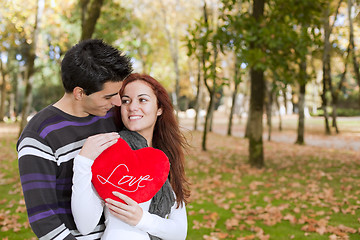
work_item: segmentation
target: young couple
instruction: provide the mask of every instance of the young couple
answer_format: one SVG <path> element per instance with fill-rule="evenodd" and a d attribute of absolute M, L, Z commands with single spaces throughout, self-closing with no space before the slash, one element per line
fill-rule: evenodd
<path fill-rule="evenodd" d="M 188 184 L 185 177 L 183 149 L 186 145 L 186 141 L 179 128 L 170 99 L 165 89 L 153 78 L 144 74 L 131 74 L 132 69 L 130 60 L 119 51 L 100 40 L 91 39 L 80 42 L 67 52 L 62 62 L 61 70 L 65 94 L 58 102 L 45 108 L 32 118 L 22 133 L 17 144 L 20 177 L 31 227 L 39 239 L 186 239 L 187 229 L 187 219 L 185 205 L 189 196 Z M 139 204 L 121 193 L 115 192 L 114 197 L 117 201 L 111 199 L 101 200 L 91 184 L 91 167 L 94 160 L 106 149 L 117 142 L 119 136 L 125 140 L 133 150 L 149 146 L 162 150 L 170 160 L 170 171 L 168 179 L 157 194 L 150 201 Z"/>

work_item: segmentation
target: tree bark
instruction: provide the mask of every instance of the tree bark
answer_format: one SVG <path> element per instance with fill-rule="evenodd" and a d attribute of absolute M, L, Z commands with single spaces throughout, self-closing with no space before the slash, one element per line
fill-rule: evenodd
<path fill-rule="evenodd" d="M 331 132 L 330 131 L 327 108 L 328 103 L 327 102 L 326 94 L 328 90 L 329 89 L 330 89 L 329 83 L 330 84 L 331 71 L 330 58 L 330 35 L 329 12 L 329 6 L 327 6 L 325 13 L 324 30 L 325 34 L 324 35 L 324 40 L 323 63 L 323 91 L 321 95 L 322 103 L 322 108 L 324 113 L 325 127 L 325 132 L 328 136 Z"/>
<path fill-rule="evenodd" d="M 265 81 L 265 86 L 267 85 L 269 86 L 265 87 L 266 90 L 265 101 L 267 121 L 268 135 L 268 141 L 271 141 L 272 127 L 272 114 L 273 96 L 273 91 L 274 93 L 273 87 L 271 83 Z"/>
<path fill-rule="evenodd" d="M 336 134 L 340 132 L 338 127 L 337 124 L 337 111 L 338 97 L 341 90 L 346 79 L 346 75 L 348 66 L 348 60 L 351 53 L 350 52 L 350 43 L 347 50 L 347 55 L 344 64 L 344 71 L 341 76 L 340 81 L 337 88 L 333 91 L 332 98 L 332 109 L 333 107 L 332 118 L 333 120 L 332 125 L 335 129 L 336 130 Z"/>
<path fill-rule="evenodd" d="M 360 90 L 360 77 L 359 64 L 356 57 L 355 49 L 354 36 L 353 21 L 351 16 L 352 0 L 348 0 L 348 12 L 350 36 L 350 50 L 352 54 L 353 66 L 353 67 L 358 84 Z M 359 108 L 360 106 L 360 91 L 359 93 Z"/>
<path fill-rule="evenodd" d="M 7 72 L 3 65 L 3 63 L 1 59 L 0 60 L 0 69 L 2 78 L 0 92 L 1 96 L 0 101 L 0 122 L 4 122 L 3 121 L 5 114 L 5 110 L 6 92 L 6 84 Z M 1 54 L 0 52 L 0 56 L 1 58 Z"/>
<path fill-rule="evenodd" d="M 278 109 L 279 115 L 279 124 L 278 128 L 281 133 L 282 130 L 282 122 L 281 109 L 280 105 L 277 94 L 275 97 L 275 102 Z"/>
<path fill-rule="evenodd" d="M 263 129 L 263 118 L 264 96 L 265 85 L 264 78 L 264 74 L 263 70 L 257 69 L 256 70 L 253 66 L 250 70 L 251 87 L 250 106 L 249 133 L 249 162 L 252 167 L 261 168 L 264 166 L 264 162 L 263 141 L 262 137 Z M 264 12 L 265 0 L 253 0 L 253 16 L 258 22 L 263 16 Z M 250 45 L 250 48 L 253 49 L 261 47 L 256 45 L 253 41 Z"/>
<path fill-rule="evenodd" d="M 28 54 L 28 61 L 25 76 L 25 91 L 24 98 L 21 115 L 20 130 L 20 131 L 19 135 L 23 130 L 27 123 L 27 118 L 29 114 L 31 106 L 32 100 L 32 76 L 34 72 L 35 49 L 35 43 L 33 42 L 30 47 L 30 51 Z"/>
<path fill-rule="evenodd" d="M 194 109 L 195 111 L 194 128 L 195 132 L 197 130 L 198 126 L 198 122 L 200 106 L 201 94 L 201 63 L 199 59 L 198 63 L 198 67 L 197 82 L 197 89 L 195 103 Z"/>
<path fill-rule="evenodd" d="M 95 30 L 96 23 L 101 13 L 101 8 L 103 5 L 103 0 L 80 0 L 79 3 L 81 8 L 82 14 L 82 20 L 81 18 L 82 28 L 81 36 L 80 40 L 90 39 L 92 36 Z"/>
<path fill-rule="evenodd" d="M 229 136 L 233 135 L 232 134 L 233 117 L 235 109 L 236 99 L 240 82 L 239 77 L 239 67 L 240 69 L 239 62 L 239 58 L 237 57 L 235 57 L 234 76 L 234 90 L 232 96 L 232 101 L 229 118 L 227 134 Z"/>
<path fill-rule="evenodd" d="M 263 126 L 263 117 L 264 95 L 264 91 L 265 85 L 264 80 L 263 71 L 259 70 L 251 69 L 251 91 L 250 106 L 249 131 L 249 159 L 250 165 L 261 169 L 264 165 L 263 140 L 262 138 Z"/>
<path fill-rule="evenodd" d="M 283 94 L 284 103 L 285 115 L 287 115 L 289 110 L 288 111 L 287 98 L 287 86 L 289 86 L 285 83 L 284 87 L 282 92 Z"/>
<path fill-rule="evenodd" d="M 301 57 L 301 61 L 299 65 L 299 80 L 298 78 L 299 86 L 299 91 L 298 112 L 298 124 L 297 135 L 297 139 L 295 143 L 300 145 L 304 144 L 305 124 L 305 111 L 304 113 L 305 107 L 305 106 L 306 85 L 308 81 L 307 68 L 307 50 L 306 53 Z M 308 26 L 306 25 L 301 27 L 302 36 L 305 36 L 307 33 Z"/>
<path fill-rule="evenodd" d="M 160 1 L 161 5 L 162 5 L 161 9 L 163 14 L 164 23 L 164 27 L 166 35 L 169 45 L 171 57 L 174 65 L 175 79 L 175 94 L 176 102 L 174 105 L 174 107 L 176 111 L 176 115 L 178 118 L 178 113 L 180 109 L 179 107 L 180 91 L 180 76 L 179 57 L 178 41 L 179 41 L 177 33 L 179 24 L 177 20 L 174 21 L 176 21 L 173 34 L 171 34 L 171 30 L 169 29 L 169 25 L 167 22 L 167 12 L 165 7 L 162 1 Z M 179 2 L 180 1 L 176 0 L 176 9 L 179 5 Z M 176 20 L 176 16 L 175 14 L 175 18 Z M 175 13 L 176 15 L 176 10 Z"/>
<path fill-rule="evenodd" d="M 305 101 L 306 83 L 306 81 L 302 82 L 300 82 L 299 87 L 299 99 L 298 108 L 299 112 L 298 121 L 298 127 L 296 144 L 300 144 L 300 145 L 304 144 L 304 140 L 305 124 L 305 113 L 304 115 Z M 301 64 L 303 65 L 306 65 L 306 61 Z M 305 70 L 306 68 L 306 66 L 305 66 Z"/>
<path fill-rule="evenodd" d="M 21 120 L 20 122 L 19 137 L 27 123 L 27 118 L 29 114 L 32 100 L 32 77 L 35 71 L 34 63 L 36 56 L 36 51 L 38 36 L 39 28 L 41 20 L 41 11 L 42 11 L 39 6 L 39 2 L 37 2 L 37 7 L 35 19 L 34 28 L 32 34 L 32 40 L 29 46 L 29 49 L 27 53 L 28 55 L 26 59 L 27 59 L 27 63 L 24 81 L 25 79 L 25 90 L 23 106 L 21 114 Z"/>
<path fill-rule="evenodd" d="M 213 80 L 212 82 L 213 84 L 211 88 L 206 79 L 208 78 L 204 77 L 204 83 L 208 90 L 210 98 L 210 102 L 208 108 L 205 120 L 204 130 L 203 134 L 202 145 L 202 150 L 206 151 L 207 150 L 206 146 L 206 142 L 207 138 L 206 137 L 208 130 L 209 132 L 212 125 L 212 122 L 215 104 L 216 90 L 217 86 L 216 85 L 216 69 L 217 53 L 218 55 L 216 42 L 213 43 L 214 51 L 214 60 L 212 69 L 213 75 L 212 73 Z M 205 63 L 203 63 L 204 65 L 205 67 Z M 205 77 L 206 73 L 204 73 Z"/>
<path fill-rule="evenodd" d="M 212 43 L 213 51 L 214 53 L 213 58 L 213 62 L 210 69 L 211 73 L 212 81 L 212 86 L 208 83 L 207 70 L 206 64 L 205 61 L 206 61 L 205 57 L 207 53 L 206 46 L 203 46 L 202 53 L 203 78 L 204 82 L 205 85 L 209 93 L 210 101 L 208 107 L 208 109 L 206 115 L 204 128 L 202 142 L 202 150 L 205 151 L 207 150 L 206 145 L 207 136 L 207 132 L 209 131 L 211 124 L 211 118 L 213 117 L 213 113 L 215 104 L 215 100 L 217 89 L 216 81 L 217 77 L 216 72 L 217 60 L 218 50 L 217 41 L 213 36 Z M 205 3 L 203 9 L 204 17 L 204 21 L 208 31 L 209 29 L 206 1 Z"/>

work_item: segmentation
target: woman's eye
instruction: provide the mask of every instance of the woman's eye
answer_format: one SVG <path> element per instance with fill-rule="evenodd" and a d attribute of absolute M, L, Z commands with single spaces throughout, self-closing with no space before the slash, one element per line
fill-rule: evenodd
<path fill-rule="evenodd" d="M 126 104 L 129 103 L 129 100 L 123 99 L 122 100 L 122 104 Z"/>
<path fill-rule="evenodd" d="M 138 100 L 140 100 L 140 102 L 147 102 L 148 100 L 144 98 L 142 98 Z"/>

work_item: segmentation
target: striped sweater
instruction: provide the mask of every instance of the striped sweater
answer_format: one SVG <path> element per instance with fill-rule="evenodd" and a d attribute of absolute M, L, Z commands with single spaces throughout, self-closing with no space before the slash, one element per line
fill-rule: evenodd
<path fill-rule="evenodd" d="M 71 192 L 73 172 L 73 159 L 79 152 L 87 137 L 100 133 L 116 131 L 111 112 L 103 117 L 94 116 L 82 117 L 82 118 L 71 116 L 52 106 L 48 106 L 34 116 L 25 128 L 20 137 L 17 144 L 20 177 L 28 214 L 30 224 L 34 232 L 40 240 L 81 239 L 81 240 L 100 239 L 104 229 L 103 218 L 99 223 L 95 230 L 87 236 L 82 236 L 76 228 L 71 211 Z"/>

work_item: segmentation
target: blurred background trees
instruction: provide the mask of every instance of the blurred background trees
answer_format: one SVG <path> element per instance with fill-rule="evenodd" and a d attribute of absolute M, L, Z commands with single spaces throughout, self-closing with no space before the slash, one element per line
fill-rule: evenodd
<path fill-rule="evenodd" d="M 264 164 L 262 136 L 265 118 L 269 141 L 271 139 L 272 117 L 281 118 L 288 114 L 298 114 L 298 132 L 297 143 L 303 144 L 306 116 L 324 116 L 324 134 L 340 133 L 341 127 L 336 124 L 336 117 L 360 115 L 360 78 L 358 58 L 360 53 L 357 45 L 359 37 L 359 1 L 353 0 L 266 0 L 205 0 L 197 1 L 175 0 L 135 0 L 131 1 L 109 0 L 0 0 L 0 116 L 0 121 L 18 121 L 23 127 L 29 117 L 44 107 L 56 101 L 63 95 L 60 72 L 60 63 L 64 53 L 81 39 L 100 38 L 130 55 L 136 71 L 148 73 L 160 81 L 167 89 L 172 99 L 179 118 L 194 118 L 194 130 L 203 129 L 203 150 L 207 150 L 206 133 L 212 130 L 214 112 L 221 112 L 228 120 L 227 134 L 232 135 L 232 127 L 238 119 L 249 119 L 246 135 L 249 139 L 250 164 L 261 169 Z"/>

